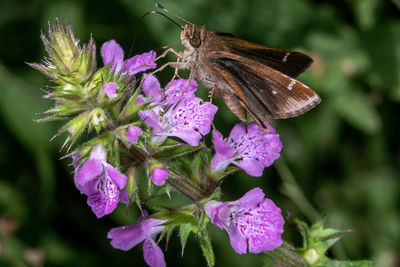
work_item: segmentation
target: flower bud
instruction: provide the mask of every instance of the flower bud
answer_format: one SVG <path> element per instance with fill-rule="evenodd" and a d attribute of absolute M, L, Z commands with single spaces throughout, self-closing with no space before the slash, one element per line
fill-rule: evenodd
<path fill-rule="evenodd" d="M 106 116 L 104 112 L 101 108 L 95 108 L 97 109 L 93 109 L 90 113 L 89 132 L 94 128 L 96 131 L 98 135 L 103 127 L 104 128 L 106 125 Z"/>
<path fill-rule="evenodd" d="M 79 41 L 75 37 L 70 26 L 67 23 L 65 30 L 60 22 L 56 19 L 56 26 L 49 26 L 48 39 L 42 31 L 41 38 L 47 51 L 49 58 L 43 61 L 42 65 L 36 64 L 28 64 L 33 68 L 37 69 L 51 78 L 55 80 L 61 79 L 64 81 L 75 83 L 81 83 L 87 80 L 95 70 L 96 66 L 96 50 L 94 41 L 92 37 L 90 38 L 89 43 L 80 48 Z"/>
<path fill-rule="evenodd" d="M 161 163 L 155 160 L 148 160 L 147 165 L 147 169 L 149 176 L 150 180 L 156 185 L 159 186 L 164 185 L 166 179 L 172 175 L 168 172 L 166 167 Z"/>
<path fill-rule="evenodd" d="M 306 250 L 304 254 L 303 255 L 304 259 L 310 264 L 314 264 L 317 263 L 320 258 L 320 256 L 316 250 L 312 248 L 307 250 Z"/>

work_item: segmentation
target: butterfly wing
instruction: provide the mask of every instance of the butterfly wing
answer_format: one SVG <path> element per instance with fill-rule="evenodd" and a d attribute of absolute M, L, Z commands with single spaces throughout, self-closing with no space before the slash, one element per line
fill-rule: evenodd
<path fill-rule="evenodd" d="M 227 50 L 236 55 L 251 59 L 262 64 L 270 67 L 293 78 L 297 77 L 301 73 L 310 66 L 313 61 L 310 57 L 303 53 L 273 48 L 257 44 L 237 38 L 232 35 L 216 32 L 216 38 L 223 43 Z"/>
<path fill-rule="evenodd" d="M 259 123 L 267 119 L 272 118 L 279 119 L 297 116 L 315 107 L 320 101 L 320 97 L 309 87 L 289 76 L 269 66 L 239 55 L 224 51 L 221 51 L 216 54 L 217 61 L 212 65 L 216 75 L 224 81 L 221 86 L 219 94 L 224 95 L 223 87 L 233 89 L 237 101 L 239 101 L 243 108 L 247 110 L 255 120 Z"/>

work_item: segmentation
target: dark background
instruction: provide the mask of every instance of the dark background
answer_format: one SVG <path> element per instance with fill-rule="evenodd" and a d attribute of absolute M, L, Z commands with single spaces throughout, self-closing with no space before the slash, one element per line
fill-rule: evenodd
<path fill-rule="evenodd" d="M 311 55 L 316 63 L 299 78 L 320 94 L 323 103 L 301 117 L 273 122 L 283 141 L 282 159 L 265 171 L 263 178 L 252 178 L 242 172 L 226 179 L 222 187 L 225 201 L 237 199 L 250 189 L 258 186 L 285 211 L 309 222 L 326 215 L 328 226 L 343 229 L 352 229 L 329 254 L 340 259 L 372 259 L 376 266 L 398 266 L 400 246 L 399 180 L 400 152 L 399 130 L 400 100 L 400 1 L 366 0 L 332 1 L 288 0 L 251 1 L 236 0 L 169 0 L 160 2 L 170 10 L 197 24 L 206 24 L 208 29 L 234 33 L 238 37 L 273 47 L 302 51 Z M 0 266 L 46 265 L 51 266 L 144 266 L 141 245 L 128 252 L 114 250 L 105 236 L 110 228 L 134 222 L 135 214 L 126 215 L 124 206 L 107 218 L 97 219 L 86 204 L 86 198 L 74 188 L 70 160 L 59 160 L 65 151 L 59 152 L 63 137 L 48 141 L 62 124 L 58 123 L 37 124 L 32 121 L 52 104 L 40 97 L 44 94 L 39 90 L 49 85 L 48 80 L 38 72 L 28 67 L 24 62 L 40 62 L 45 54 L 39 35 L 41 29 L 46 31 L 48 20 L 53 24 L 56 18 L 69 21 L 81 43 L 87 42 L 90 34 L 95 38 L 98 50 L 104 41 L 116 39 L 128 54 L 133 55 L 179 41 L 180 30 L 161 16 L 153 15 L 145 18 L 142 25 L 138 24 L 139 18 L 154 7 L 154 0 L 84 1 L 24 0 L 13 1 L 0 0 L 0 256 Z M 218 266 L 260 266 L 263 262 L 255 255 L 238 256 L 231 248 L 226 233 L 210 226 Z M 182 266 L 202 266 L 206 264 L 196 238 L 191 236 L 182 258 L 178 239 L 175 235 L 169 242 L 166 257 L 167 263 Z M 238 120 L 217 100 L 220 107 L 215 124 L 226 136 Z M 296 187 L 290 187 L 292 174 L 315 210 L 297 195 Z M 298 244 L 299 238 L 292 225 L 287 224 L 286 238 Z M 169 70 L 158 76 L 165 82 L 173 71 Z M 204 97 L 208 90 L 200 88 L 201 93 Z M 97 62 L 102 65 L 99 53 Z"/>

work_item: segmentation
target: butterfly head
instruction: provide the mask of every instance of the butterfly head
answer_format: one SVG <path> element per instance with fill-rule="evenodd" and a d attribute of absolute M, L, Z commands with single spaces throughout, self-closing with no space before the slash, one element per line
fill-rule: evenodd
<path fill-rule="evenodd" d="M 192 24 L 186 24 L 184 27 L 183 31 L 181 33 L 181 39 L 182 43 L 185 47 L 187 49 L 195 48 L 195 49 L 200 47 L 204 42 L 206 37 L 206 30 L 204 26 L 200 26 Z"/>

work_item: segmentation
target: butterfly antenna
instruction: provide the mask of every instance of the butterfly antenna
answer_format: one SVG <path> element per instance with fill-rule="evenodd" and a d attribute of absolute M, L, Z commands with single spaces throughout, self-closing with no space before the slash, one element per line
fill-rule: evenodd
<path fill-rule="evenodd" d="M 153 14 L 157 14 L 161 15 L 166 18 L 171 22 L 175 24 L 177 26 L 182 30 L 183 30 L 183 26 L 182 26 L 179 24 L 174 20 L 162 13 L 158 11 L 151 11 L 149 12 L 148 12 L 141 17 L 137 23 L 141 26 L 143 26 L 143 19 L 148 15 Z M 128 54 L 128 58 L 130 56 L 136 43 L 136 38 L 137 40 L 138 32 L 135 36 L 132 44 Z"/>
<path fill-rule="evenodd" d="M 158 3 L 156 3 L 156 7 L 157 7 L 174 16 L 187 23 L 187 24 L 191 24 L 192 26 L 192 23 L 180 16 L 167 10 L 165 7 Z"/>
<path fill-rule="evenodd" d="M 170 21 L 176 25 L 182 30 L 183 30 L 183 26 L 182 26 L 172 19 L 166 15 L 158 11 L 152 11 L 148 12 L 141 17 L 139 21 L 141 23 L 144 18 L 148 15 L 153 14 L 157 14 L 161 15 L 166 18 Z"/>

